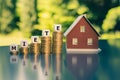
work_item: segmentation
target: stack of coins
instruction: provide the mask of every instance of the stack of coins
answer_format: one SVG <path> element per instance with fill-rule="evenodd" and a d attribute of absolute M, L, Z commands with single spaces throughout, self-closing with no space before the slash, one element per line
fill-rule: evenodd
<path fill-rule="evenodd" d="M 13 55 L 17 55 L 18 53 L 18 45 L 14 44 L 11 44 L 10 47 L 10 54 Z"/>
<path fill-rule="evenodd" d="M 18 45 L 14 44 L 10 45 L 10 54 L 13 56 L 10 56 L 10 62 L 13 63 L 17 63 L 18 61 L 18 55 L 17 57 L 18 51 Z"/>
<path fill-rule="evenodd" d="M 23 47 L 22 45 L 21 48 L 18 50 L 20 50 L 20 54 L 24 55 L 21 57 L 23 58 L 22 62 L 24 66 L 25 66 L 27 62 L 27 58 L 28 56 L 29 50 L 28 46 Z"/>
<path fill-rule="evenodd" d="M 51 50 L 51 37 L 49 36 L 42 36 L 41 39 L 41 46 L 42 50 L 41 48 L 41 53 L 48 54 L 50 54 Z"/>
<path fill-rule="evenodd" d="M 40 43 L 31 43 L 30 46 L 30 53 L 35 54 L 33 55 L 38 56 L 40 52 Z"/>
<path fill-rule="evenodd" d="M 25 58 L 29 52 L 29 48 L 27 47 L 21 47 L 19 50 L 21 54 L 24 54 Z"/>
<path fill-rule="evenodd" d="M 40 45 L 39 40 L 39 36 L 33 36 L 31 37 L 32 43 L 30 45 L 30 53 L 34 54 L 34 57 L 38 56 L 40 52 Z"/>
<path fill-rule="evenodd" d="M 10 54 L 13 55 L 18 55 L 18 51 L 10 51 Z"/>
<path fill-rule="evenodd" d="M 62 51 L 62 42 L 63 44 L 62 40 L 62 36 L 63 38 L 62 33 L 61 31 L 54 31 L 53 33 L 52 46 L 52 53 L 60 54 Z"/>
<path fill-rule="evenodd" d="M 28 42 L 26 40 L 22 40 L 21 43 L 21 48 L 19 50 L 21 54 L 24 54 L 24 56 L 27 56 L 28 52 L 29 54 Z"/>

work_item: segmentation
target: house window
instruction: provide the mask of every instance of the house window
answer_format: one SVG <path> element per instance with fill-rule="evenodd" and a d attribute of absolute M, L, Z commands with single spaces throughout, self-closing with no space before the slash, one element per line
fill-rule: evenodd
<path fill-rule="evenodd" d="M 72 42 L 73 45 L 77 45 L 78 43 L 78 39 L 77 38 L 73 38 L 72 41 Z"/>
<path fill-rule="evenodd" d="M 80 26 L 80 32 L 85 32 L 85 26 Z"/>
<path fill-rule="evenodd" d="M 88 38 L 87 43 L 89 45 L 93 45 L 93 39 L 92 38 Z"/>

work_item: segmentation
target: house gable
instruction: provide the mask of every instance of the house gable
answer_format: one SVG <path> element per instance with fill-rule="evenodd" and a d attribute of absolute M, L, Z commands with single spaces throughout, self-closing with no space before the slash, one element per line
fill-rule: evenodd
<path fill-rule="evenodd" d="M 85 20 L 93 30 L 97 35 L 98 36 L 100 36 L 97 32 L 93 27 L 92 25 L 87 18 L 83 15 L 82 16 L 78 16 L 78 17 L 73 23 L 67 30 L 64 34 L 64 36 L 66 36 L 72 31 L 75 26 L 76 28 L 76 26 L 84 17 Z"/>

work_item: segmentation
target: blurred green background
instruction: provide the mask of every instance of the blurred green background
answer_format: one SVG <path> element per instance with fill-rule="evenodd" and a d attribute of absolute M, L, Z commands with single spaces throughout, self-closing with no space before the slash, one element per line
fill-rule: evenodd
<path fill-rule="evenodd" d="M 30 41 L 30 36 L 35 35 L 41 35 L 41 31 L 44 29 L 50 29 L 52 32 L 53 30 L 53 25 L 56 24 L 62 24 L 63 32 L 68 28 L 77 17 L 78 16 L 82 14 L 86 14 L 88 18 L 95 28 L 101 35 L 101 39 L 113 39 L 120 38 L 120 0 L 0 0 L 0 46 L 12 44 L 10 43 L 20 43 L 20 40 L 26 39 Z"/>

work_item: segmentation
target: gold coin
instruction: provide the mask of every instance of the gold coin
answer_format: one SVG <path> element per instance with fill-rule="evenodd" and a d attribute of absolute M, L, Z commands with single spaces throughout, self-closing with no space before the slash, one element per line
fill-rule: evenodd
<path fill-rule="evenodd" d="M 23 55 L 27 55 L 29 52 L 29 48 L 27 47 L 21 47 L 20 49 L 20 53 L 25 54 Z"/>
<path fill-rule="evenodd" d="M 54 31 L 56 32 L 53 32 L 52 45 L 52 53 L 60 54 L 62 51 L 62 44 L 63 44 L 62 40 L 63 36 L 62 37 L 62 32 L 58 31 L 60 32 Z"/>
<path fill-rule="evenodd" d="M 30 46 L 30 53 L 35 53 L 33 54 L 38 55 L 40 52 L 40 43 L 31 43 Z"/>
<path fill-rule="evenodd" d="M 42 35 L 41 40 L 41 53 L 48 54 L 50 54 L 51 50 L 51 37 L 49 36 L 43 37 Z"/>

